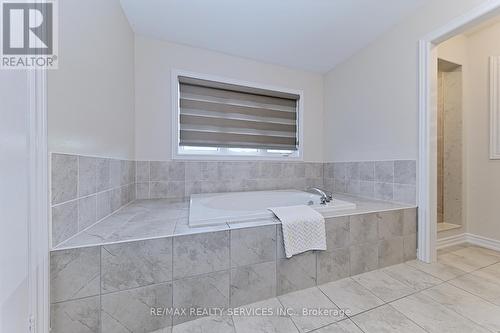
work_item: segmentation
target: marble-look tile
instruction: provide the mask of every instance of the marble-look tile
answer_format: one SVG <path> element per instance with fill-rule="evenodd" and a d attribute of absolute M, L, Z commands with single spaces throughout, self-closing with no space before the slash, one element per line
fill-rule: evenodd
<path fill-rule="evenodd" d="M 345 180 L 347 175 L 347 170 L 346 168 L 347 164 L 343 162 L 334 162 L 333 165 L 333 178 L 336 180 Z"/>
<path fill-rule="evenodd" d="M 155 330 L 149 333 L 172 333 L 172 327 L 167 327 L 157 330 Z"/>
<path fill-rule="evenodd" d="M 50 333 L 95 333 L 100 332 L 99 327 L 99 299 L 98 295 L 93 297 L 85 298 L 53 304 L 50 307 Z"/>
<path fill-rule="evenodd" d="M 148 161 L 137 161 L 136 164 L 136 172 L 135 181 L 138 182 L 149 182 L 150 180 L 150 162 Z"/>
<path fill-rule="evenodd" d="M 323 163 L 306 163 L 305 166 L 305 177 L 308 178 L 323 178 L 324 174 L 324 170 Z"/>
<path fill-rule="evenodd" d="M 324 327 L 314 331 L 316 333 L 364 333 L 349 319 L 347 319 Z"/>
<path fill-rule="evenodd" d="M 346 179 L 333 178 L 333 190 L 334 192 L 345 193 L 347 192 L 347 183 Z"/>
<path fill-rule="evenodd" d="M 393 193 L 393 200 L 396 202 L 411 204 L 415 204 L 416 202 L 416 186 L 412 185 L 394 184 Z"/>
<path fill-rule="evenodd" d="M 398 264 L 402 263 L 404 259 L 404 248 L 403 237 L 390 238 L 392 239 L 381 240 L 378 245 L 378 267 L 380 268 Z"/>
<path fill-rule="evenodd" d="M 96 197 L 97 205 L 97 220 L 99 220 L 107 216 L 112 213 L 111 206 L 112 196 L 113 190 L 107 190 L 109 191 L 102 192 L 97 194 L 97 199 Z"/>
<path fill-rule="evenodd" d="M 131 200 L 131 194 L 128 188 L 128 186 L 122 186 L 122 187 L 118 189 L 118 197 L 119 199 L 118 204 L 116 208 L 112 204 L 112 211 L 114 211 L 120 207 L 121 206 L 128 204 Z"/>
<path fill-rule="evenodd" d="M 121 186 L 122 184 L 122 174 L 121 170 L 122 166 L 122 162 L 120 160 L 114 159 L 109 159 L 110 171 L 110 182 L 111 188 L 115 188 Z"/>
<path fill-rule="evenodd" d="M 375 186 L 373 181 L 360 181 L 360 190 L 359 195 L 365 197 L 370 197 L 370 198 L 374 197 L 374 186 Z"/>
<path fill-rule="evenodd" d="M 416 290 L 405 284 L 391 277 L 382 270 L 373 271 L 358 275 L 353 276 L 352 279 L 362 285 L 385 302 L 390 302 L 402 297 L 409 295 L 415 292 Z"/>
<path fill-rule="evenodd" d="M 118 187 L 113 189 L 109 191 L 110 209 L 111 213 L 115 211 L 122 206 L 122 187 Z"/>
<path fill-rule="evenodd" d="M 414 185 L 416 184 L 416 160 L 395 160 L 394 163 L 394 183 Z"/>
<path fill-rule="evenodd" d="M 336 322 L 345 318 L 344 313 L 334 304 L 316 287 L 310 288 L 283 295 L 278 297 L 281 303 L 284 307 L 293 311 L 291 318 L 301 333 L 302 332 L 307 332 L 335 322 Z M 302 312 L 310 309 L 322 309 L 326 313 L 318 315 L 314 313 Z"/>
<path fill-rule="evenodd" d="M 229 293 L 230 275 L 228 271 L 222 271 L 194 277 L 173 281 L 173 307 L 181 309 L 187 309 L 187 313 L 174 316 L 174 324 L 179 324 L 186 321 L 196 319 L 196 317 L 191 315 L 189 309 L 195 309 L 209 307 L 229 307 Z"/>
<path fill-rule="evenodd" d="M 238 306 L 262 300 L 276 296 L 276 261 L 271 261 L 273 262 L 262 263 L 241 267 L 231 269 L 231 283 L 230 287 L 231 299 L 231 306 Z"/>
<path fill-rule="evenodd" d="M 471 245 L 467 243 L 460 243 L 462 244 L 457 244 L 453 245 L 438 249 L 438 254 L 442 254 L 452 252 L 469 247 Z"/>
<path fill-rule="evenodd" d="M 218 178 L 218 170 L 216 161 L 189 161 L 185 163 L 185 181 L 209 180 L 213 180 Z"/>
<path fill-rule="evenodd" d="M 171 283 L 165 283 L 102 295 L 101 300 L 101 309 L 102 332 L 110 333 L 121 332 L 149 332 L 171 326 L 171 318 L 168 314 L 162 315 L 152 315 L 151 308 L 168 308 L 172 306 L 172 287 Z"/>
<path fill-rule="evenodd" d="M 394 161 L 376 161 L 375 164 L 375 181 L 381 183 L 393 183 L 394 181 Z"/>
<path fill-rule="evenodd" d="M 96 192 L 97 178 L 97 162 L 96 158 L 83 156 L 78 156 L 78 188 L 79 196 L 86 196 L 92 194 Z"/>
<path fill-rule="evenodd" d="M 451 266 L 446 265 L 438 262 L 434 263 L 426 263 L 419 260 L 412 260 L 404 263 L 410 266 L 431 275 L 444 281 L 446 281 L 462 275 L 467 273 L 466 272 Z"/>
<path fill-rule="evenodd" d="M 500 262 L 500 256 L 493 253 L 489 253 L 479 248 L 475 247 L 466 247 L 468 248 L 461 249 L 453 252 L 453 254 L 458 256 L 472 260 L 482 267 L 484 267 Z"/>
<path fill-rule="evenodd" d="M 455 287 L 447 283 L 445 283 L 422 292 L 427 296 L 442 305 L 477 323 L 478 323 L 494 332 L 500 332 L 500 318 L 498 315 L 500 312 L 500 307 L 492 304 L 461 289 Z"/>
<path fill-rule="evenodd" d="M 150 183 L 148 182 L 144 182 L 142 183 L 137 183 L 136 186 L 136 193 L 137 199 L 149 199 L 150 197 L 150 187 L 149 189 Z"/>
<path fill-rule="evenodd" d="M 321 284 L 337 280 L 348 277 L 350 274 L 349 248 L 340 248 L 342 249 L 337 249 L 325 251 L 318 251 L 317 256 L 317 283 Z"/>
<path fill-rule="evenodd" d="M 232 318 L 229 316 L 211 316 L 209 317 L 205 317 L 190 321 L 174 326 L 172 330 L 173 333 L 232 333 L 236 333 L 233 322 Z"/>
<path fill-rule="evenodd" d="M 406 261 L 413 260 L 417 258 L 417 234 L 411 234 L 403 237 L 403 260 Z"/>
<path fill-rule="evenodd" d="M 379 265 L 378 260 L 378 243 L 376 242 L 364 243 L 366 244 L 356 245 L 350 246 L 349 250 L 350 252 L 350 274 L 353 275 L 359 274 L 373 270 L 378 268 Z"/>
<path fill-rule="evenodd" d="M 282 225 L 280 224 L 278 225 L 277 226 L 277 239 L 276 243 L 277 249 L 277 259 L 282 259 L 286 258 L 286 255 L 284 247 L 284 242 L 282 230 Z"/>
<path fill-rule="evenodd" d="M 223 270 L 229 268 L 229 232 L 225 231 L 215 232 L 200 234 L 180 236 L 174 238 L 173 248 L 174 268 L 174 278 L 179 278 Z"/>
<path fill-rule="evenodd" d="M 273 225 L 268 226 L 231 230 L 230 244 L 231 248 L 231 267 L 243 266 L 246 265 L 272 261 L 276 260 L 276 226 Z"/>
<path fill-rule="evenodd" d="M 357 282 L 350 278 L 346 278 L 338 281 L 332 282 L 318 286 L 340 309 L 344 310 L 347 315 L 352 316 L 357 314 L 384 304 L 384 302 L 373 294 L 367 289 Z"/>
<path fill-rule="evenodd" d="M 377 214 L 361 214 L 359 215 L 354 215 L 349 217 L 349 226 L 350 234 L 349 238 L 352 245 L 365 243 L 370 241 L 374 241 L 378 239 L 378 229 L 377 224 L 378 219 Z"/>
<path fill-rule="evenodd" d="M 448 281 L 448 283 L 454 286 L 467 291 L 490 302 L 500 306 L 500 285 L 484 277 L 473 274 L 467 274 Z"/>
<path fill-rule="evenodd" d="M 244 333 L 299 333 L 292 320 L 288 317 L 279 315 L 279 309 L 283 308 L 280 303 L 276 298 L 271 299 L 251 304 L 242 307 L 248 311 L 255 309 L 263 309 L 263 308 L 271 310 L 274 315 L 264 316 L 249 316 L 245 315 L 233 316 L 233 320 L 237 333 Z"/>
<path fill-rule="evenodd" d="M 52 204 L 62 203 L 63 202 L 77 198 L 78 178 L 78 157 L 73 155 L 59 154 L 53 153 L 51 157 L 51 186 Z"/>
<path fill-rule="evenodd" d="M 359 195 L 361 190 L 360 189 L 360 182 L 359 180 L 351 179 L 347 179 L 346 182 L 346 193 L 348 193 L 354 195 Z"/>
<path fill-rule="evenodd" d="M 480 263 L 469 257 L 456 255 L 454 252 L 448 252 L 450 253 L 438 254 L 438 262 L 461 270 L 466 272 L 470 272 L 481 268 L 487 266 Z"/>
<path fill-rule="evenodd" d="M 346 178 L 349 180 L 360 180 L 360 162 L 350 162 L 346 163 Z"/>
<path fill-rule="evenodd" d="M 175 227 L 178 220 L 155 220 L 153 221 L 129 221 L 124 224 L 121 229 L 119 229 L 111 234 L 110 238 L 123 241 L 128 240 L 132 240 L 162 237 L 172 236 L 174 233 Z"/>
<path fill-rule="evenodd" d="M 375 179 L 375 163 L 373 162 L 367 161 L 369 162 L 360 162 L 359 166 L 360 176 L 360 180 L 365 181 L 374 181 Z"/>
<path fill-rule="evenodd" d="M 378 225 L 378 231 L 379 239 L 385 239 L 385 240 L 403 236 L 404 223 L 403 218 L 403 210 L 397 211 L 389 211 L 377 213 L 375 214 L 377 219 Z"/>
<path fill-rule="evenodd" d="M 109 166 L 110 161 L 109 159 L 101 158 L 97 158 L 96 161 L 96 188 L 97 192 L 100 192 L 111 188 L 110 177 L 110 164 Z"/>
<path fill-rule="evenodd" d="M 160 283 L 172 280 L 172 238 L 162 238 L 156 239 L 101 246 L 101 287 L 102 293 L 106 293 Z"/>
<path fill-rule="evenodd" d="M 383 271 L 387 274 L 395 279 L 416 290 L 420 290 L 428 288 L 438 284 L 442 283 L 443 281 L 431 275 L 405 264 L 400 264 L 385 268 Z"/>
<path fill-rule="evenodd" d="M 493 264 L 495 265 L 488 266 L 472 273 L 474 275 L 479 276 L 485 279 L 498 284 L 500 285 L 500 264 Z"/>
<path fill-rule="evenodd" d="M 127 185 L 134 182 L 135 176 L 135 162 L 126 160 L 122 160 L 121 163 L 121 181 L 120 183 L 123 187 L 123 185 Z"/>
<path fill-rule="evenodd" d="M 404 236 L 414 234 L 418 233 L 417 232 L 417 222 L 418 224 L 417 215 L 417 208 L 413 208 L 409 209 L 404 209 L 403 212 L 403 234 Z"/>
<path fill-rule="evenodd" d="M 340 248 L 344 248 L 350 244 L 350 238 L 349 234 L 350 232 L 349 221 L 349 217 L 345 216 L 346 217 L 338 217 L 330 218 L 326 219 L 325 227 L 326 231 L 327 243 L 327 250 L 332 250 Z"/>
<path fill-rule="evenodd" d="M 72 201 L 52 207 L 52 217 L 51 221 L 52 225 L 52 245 L 55 246 L 64 241 L 78 232 L 78 201 Z"/>
<path fill-rule="evenodd" d="M 263 161 L 259 163 L 259 169 L 258 178 L 265 179 L 275 179 L 280 177 L 281 173 L 281 163 L 277 162 L 276 162 Z M 220 179 L 223 179 L 222 175 L 220 169 L 219 171 L 219 175 Z M 219 162 L 219 169 L 220 167 L 221 166 Z"/>
<path fill-rule="evenodd" d="M 150 177 L 151 181 L 185 181 L 185 162 L 167 161 L 150 161 Z"/>
<path fill-rule="evenodd" d="M 93 224 L 97 221 L 96 206 L 96 195 L 92 195 L 78 200 L 78 231 L 81 231 L 86 228 Z"/>
<path fill-rule="evenodd" d="M 177 223 L 175 227 L 174 235 L 178 236 L 179 235 L 191 235 L 208 233 L 212 232 L 227 231 L 231 228 L 229 226 L 227 223 L 219 225 L 210 226 L 204 227 L 189 227 L 189 226 L 186 219 L 185 223 Z"/>
<path fill-rule="evenodd" d="M 486 254 L 498 257 L 500 258 L 500 252 L 490 249 L 473 245 L 471 245 L 467 247 L 469 247 L 476 251 Z"/>
<path fill-rule="evenodd" d="M 316 252 L 310 251 L 292 257 L 288 259 L 279 259 L 277 266 L 277 276 L 278 286 L 277 294 L 280 295 L 290 292 L 314 286 L 316 285 Z"/>
<path fill-rule="evenodd" d="M 385 305 L 380 307 L 358 315 L 351 319 L 365 332 L 392 332 L 397 333 L 401 332 L 410 333 L 423 333 L 427 332 L 412 321 L 389 305 Z"/>
<path fill-rule="evenodd" d="M 393 183 L 389 183 L 375 182 L 374 187 L 374 198 L 376 199 L 388 201 L 392 201 L 393 199 L 393 191 L 394 185 Z"/>
<path fill-rule="evenodd" d="M 391 306 L 403 314 L 425 330 L 431 333 L 470 333 L 474 332 L 483 333 L 489 332 L 487 330 L 460 315 L 454 311 L 444 307 L 427 296 L 420 293 L 403 298 L 391 303 Z"/>
<path fill-rule="evenodd" d="M 185 193 L 185 181 L 169 181 L 167 182 L 150 182 L 150 196 L 152 199 L 165 198 L 180 198 L 184 197 Z"/>
<path fill-rule="evenodd" d="M 154 181 L 149 183 L 150 189 L 150 198 L 152 199 L 156 199 L 167 198 L 168 196 L 168 187 L 169 183 L 167 182 L 162 182 Z"/>
<path fill-rule="evenodd" d="M 51 252 L 50 259 L 50 297 L 52 303 L 90 296 L 98 295 L 100 291 L 100 277 L 99 272 L 100 270 L 99 247 L 95 247 L 81 248 L 75 249 L 56 251 Z"/>

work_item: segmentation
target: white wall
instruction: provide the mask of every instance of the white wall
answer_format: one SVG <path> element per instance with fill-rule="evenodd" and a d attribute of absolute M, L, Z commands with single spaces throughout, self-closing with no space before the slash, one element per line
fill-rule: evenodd
<path fill-rule="evenodd" d="M 325 160 L 330 161 L 376 160 L 385 159 L 416 159 L 418 150 L 418 40 L 426 34 L 485 1 L 486 0 L 443 0 L 430 2 L 383 35 L 373 43 L 328 73 L 325 79 Z"/>
<path fill-rule="evenodd" d="M 28 301 L 28 220 L 27 212 L 28 208 L 28 185 L 27 181 L 28 169 L 28 150 L 27 143 L 28 131 L 27 126 L 28 104 L 28 89 L 27 74 L 23 71 L 1 71 L 0 76 L 0 175 L 0 245 L 0 332 L 28 332 L 28 318 L 29 314 Z"/>
<path fill-rule="evenodd" d="M 122 158 L 134 158 L 134 35 L 122 10 L 118 0 L 65 0 L 59 2 L 60 19 L 59 40 L 59 69 L 50 71 L 48 76 L 49 104 L 49 151 Z"/>
<path fill-rule="evenodd" d="M 466 160 L 467 170 L 467 185 L 466 189 L 467 197 L 467 230 L 471 233 L 490 238 L 500 240 L 500 210 L 498 204 L 500 196 L 500 160 L 489 160 L 489 55 L 500 55 L 500 24 L 498 23 L 468 36 L 467 40 L 468 62 L 467 76 L 464 77 L 466 98 L 465 103 L 466 146 L 467 154 Z"/>
<path fill-rule="evenodd" d="M 205 74 L 209 74 L 233 79 L 300 90 L 304 91 L 304 159 L 308 161 L 323 161 L 323 77 L 316 73 L 294 70 L 287 68 L 223 54 L 215 52 L 156 40 L 136 35 L 135 46 L 135 90 L 136 94 L 135 115 L 136 156 L 137 160 L 170 160 L 172 155 L 171 132 L 172 105 L 171 100 L 171 69 L 185 70 Z"/>

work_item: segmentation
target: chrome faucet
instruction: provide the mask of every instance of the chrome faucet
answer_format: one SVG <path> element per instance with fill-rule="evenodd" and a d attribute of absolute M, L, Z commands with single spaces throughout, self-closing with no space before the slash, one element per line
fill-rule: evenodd
<path fill-rule="evenodd" d="M 315 187 L 310 187 L 312 188 L 307 189 L 307 192 L 316 193 L 320 195 L 321 196 L 320 200 L 321 204 L 326 204 L 326 203 L 331 201 L 332 199 L 332 192 L 330 192 L 326 190 Z"/>

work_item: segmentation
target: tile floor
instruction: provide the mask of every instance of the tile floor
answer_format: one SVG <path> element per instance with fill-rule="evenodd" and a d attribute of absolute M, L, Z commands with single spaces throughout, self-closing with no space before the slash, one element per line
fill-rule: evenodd
<path fill-rule="evenodd" d="M 392 266 L 300 291 L 244 306 L 242 310 L 269 309 L 287 309 L 287 314 L 263 316 L 236 316 L 206 317 L 175 326 L 171 329 L 160 331 L 178 333 L 194 332 L 215 333 L 240 333 L 271 332 L 275 333 L 310 332 L 322 333 L 399 332 L 451 332 L 455 333 L 486 332 L 500 332 L 500 253 L 479 247 L 464 244 L 438 251 L 438 263 L 430 264 L 414 261 Z M 302 315 L 303 308 L 313 311 L 318 309 L 329 310 L 329 315 Z M 338 309 L 346 310 L 345 314 Z"/>

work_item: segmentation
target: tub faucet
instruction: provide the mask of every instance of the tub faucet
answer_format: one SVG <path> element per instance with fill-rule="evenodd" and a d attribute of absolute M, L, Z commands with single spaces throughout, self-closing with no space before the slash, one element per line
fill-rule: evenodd
<path fill-rule="evenodd" d="M 307 188 L 307 192 L 316 193 L 320 195 L 321 197 L 320 202 L 321 200 L 321 204 L 326 204 L 326 203 L 331 201 L 332 199 L 332 193 L 326 190 L 321 189 L 316 187 L 312 187 L 308 189 Z"/>

